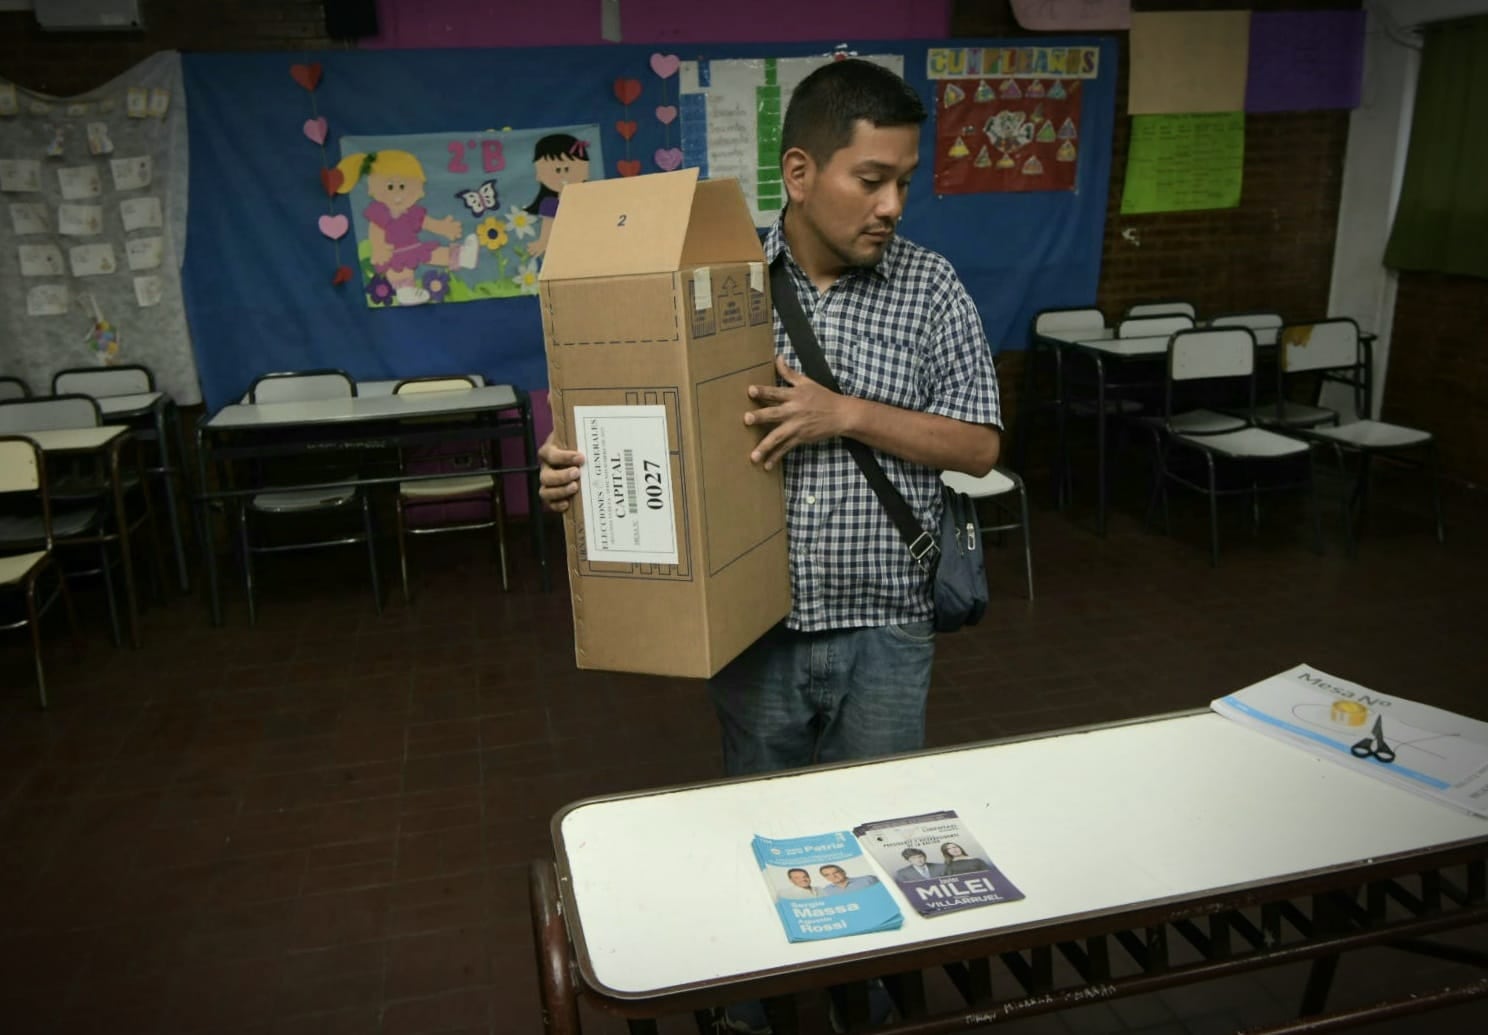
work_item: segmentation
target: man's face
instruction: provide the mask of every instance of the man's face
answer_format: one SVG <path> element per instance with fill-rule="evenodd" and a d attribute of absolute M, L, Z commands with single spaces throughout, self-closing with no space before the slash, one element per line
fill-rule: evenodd
<path fill-rule="evenodd" d="M 877 127 L 864 120 L 857 121 L 850 144 L 836 151 L 823 166 L 806 157 L 806 167 L 798 181 L 790 184 L 792 206 L 797 208 L 806 226 L 828 250 L 847 266 L 865 267 L 877 264 L 887 247 L 902 213 L 910 177 L 918 164 L 919 128 L 915 126 Z"/>
<path fill-rule="evenodd" d="M 845 872 L 842 868 L 835 866 L 823 866 L 820 872 L 827 880 L 834 884 L 842 884 L 846 882 L 847 878 Z"/>
<path fill-rule="evenodd" d="M 921 867 L 925 865 L 927 857 L 924 853 L 916 852 L 908 855 L 908 861 L 911 866 L 917 867 Z"/>
<path fill-rule="evenodd" d="M 795 885 L 804 889 L 811 887 L 811 879 L 809 874 L 805 870 L 795 869 L 791 869 L 788 874 L 790 881 Z"/>

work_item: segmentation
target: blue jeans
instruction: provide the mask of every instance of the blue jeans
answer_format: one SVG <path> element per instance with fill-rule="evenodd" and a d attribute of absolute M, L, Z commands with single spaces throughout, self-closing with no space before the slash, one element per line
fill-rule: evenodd
<path fill-rule="evenodd" d="M 709 681 L 709 689 L 721 723 L 726 773 L 737 776 L 822 763 L 858 760 L 922 748 L 924 739 L 924 716 L 934 650 L 933 623 L 927 622 L 802 634 L 779 624 Z"/>

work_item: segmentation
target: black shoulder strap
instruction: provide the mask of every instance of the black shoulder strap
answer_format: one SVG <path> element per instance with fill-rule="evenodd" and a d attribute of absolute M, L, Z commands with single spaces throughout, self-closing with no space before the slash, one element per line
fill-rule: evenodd
<path fill-rule="evenodd" d="M 804 312 L 784 261 L 785 253 L 783 249 L 771 265 L 771 290 L 773 302 L 798 356 L 804 373 L 813 380 L 840 395 L 840 387 L 824 356 L 810 323 Z M 867 445 L 854 439 L 844 438 L 843 442 L 908 547 L 912 557 L 923 566 L 931 567 L 938 552 L 936 538 L 921 527 L 908 503 L 889 479 Z"/>

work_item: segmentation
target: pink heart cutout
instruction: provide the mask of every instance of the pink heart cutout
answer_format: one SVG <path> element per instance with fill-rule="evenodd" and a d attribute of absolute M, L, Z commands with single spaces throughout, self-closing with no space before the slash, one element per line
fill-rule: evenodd
<path fill-rule="evenodd" d="M 684 158 L 682 150 L 677 148 L 657 149 L 654 155 L 654 159 L 657 166 L 664 171 L 673 171 L 680 167 Z"/>
<path fill-rule="evenodd" d="M 348 232 L 349 226 L 349 219 L 341 213 L 336 215 L 324 215 L 318 218 L 318 226 L 323 235 L 334 240 L 338 240 Z"/>
<path fill-rule="evenodd" d="M 655 74 L 659 77 L 665 79 L 677 73 L 680 66 L 680 58 L 675 54 L 669 54 L 653 53 L 650 58 L 650 66 Z"/>
<path fill-rule="evenodd" d="M 659 106 L 655 109 L 656 118 L 664 125 L 669 125 L 678 117 L 678 110 L 675 106 L 669 105 Z"/>
<path fill-rule="evenodd" d="M 303 131 L 306 137 L 318 145 L 323 145 L 327 136 L 328 128 L 327 120 L 323 117 L 306 120 L 303 126 Z"/>

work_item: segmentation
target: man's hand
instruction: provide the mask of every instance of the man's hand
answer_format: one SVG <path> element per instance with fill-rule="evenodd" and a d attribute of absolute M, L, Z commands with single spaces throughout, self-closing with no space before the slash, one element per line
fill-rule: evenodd
<path fill-rule="evenodd" d="M 579 490 L 580 469 L 585 459 L 582 453 L 565 449 L 554 440 L 554 433 L 550 432 L 538 451 L 540 463 L 540 496 L 550 510 L 560 513 L 566 511 Z"/>
<path fill-rule="evenodd" d="M 787 387 L 753 385 L 748 388 L 749 397 L 764 406 L 744 414 L 745 425 L 775 424 L 751 453 L 751 460 L 769 470 L 792 448 L 841 435 L 846 427 L 847 409 L 853 401 L 821 385 L 805 375 L 792 370 L 781 357 L 776 357 L 776 368 Z"/>

